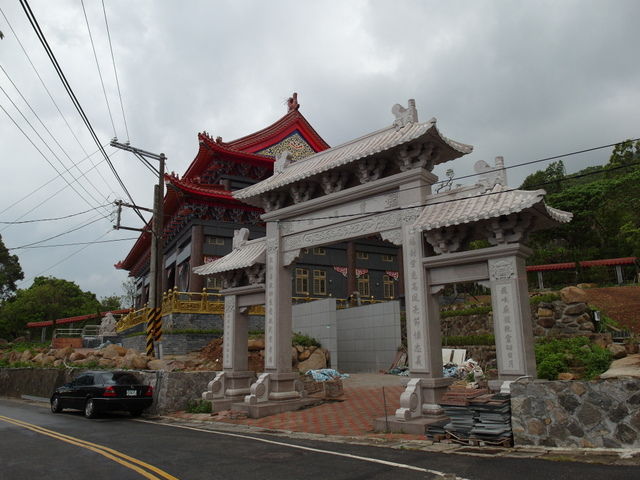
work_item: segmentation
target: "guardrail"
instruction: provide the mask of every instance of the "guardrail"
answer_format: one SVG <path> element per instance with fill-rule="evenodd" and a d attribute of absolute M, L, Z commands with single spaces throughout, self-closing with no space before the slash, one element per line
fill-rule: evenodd
<path fill-rule="evenodd" d="M 163 293 L 162 310 L 162 316 L 177 313 L 214 314 L 224 315 L 224 295 L 217 293 L 209 293 L 204 288 L 202 292 L 180 292 L 175 288 Z M 117 324 L 116 331 L 120 332 L 138 325 L 147 322 L 150 308 L 146 305 L 142 308 L 132 312 L 120 319 Z M 336 299 L 338 310 L 356 305 L 356 299 Z M 296 305 L 321 299 L 308 296 L 302 297 L 294 296 L 291 304 Z M 264 305 L 257 305 L 250 308 L 249 315 L 265 315 Z M 372 297 L 363 297 L 359 300 L 361 305 L 381 303 L 387 300 L 376 300 Z"/>

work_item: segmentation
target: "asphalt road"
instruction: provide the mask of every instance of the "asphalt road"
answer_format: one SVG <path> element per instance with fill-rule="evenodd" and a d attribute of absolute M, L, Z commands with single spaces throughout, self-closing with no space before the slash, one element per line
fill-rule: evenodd
<path fill-rule="evenodd" d="M 141 478 L 170 480 L 227 479 L 427 479 L 457 478 L 474 480 L 503 478 L 523 480 L 532 479 L 639 479 L 638 467 L 609 466 L 574 462 L 559 462 L 522 458 L 483 457 L 334 443 L 278 436 L 247 434 L 206 429 L 194 424 L 166 425 L 147 420 L 137 421 L 124 414 L 106 414 L 97 420 L 88 420 L 79 412 L 66 411 L 55 415 L 41 405 L 0 398 L 0 480 L 53 479 L 75 480 L 86 479 L 136 479 Z"/>

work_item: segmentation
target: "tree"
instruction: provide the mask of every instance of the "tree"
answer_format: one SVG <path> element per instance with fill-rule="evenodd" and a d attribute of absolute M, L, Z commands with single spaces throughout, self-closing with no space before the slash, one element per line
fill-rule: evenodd
<path fill-rule="evenodd" d="M 562 181 L 566 178 L 565 168 L 561 159 L 557 162 L 553 162 L 547 166 L 546 170 L 540 170 L 526 177 L 520 189 L 527 190 L 545 189 L 548 194 L 559 193 L 562 189 Z"/>
<path fill-rule="evenodd" d="M 133 308 L 135 304 L 136 292 L 136 285 L 134 279 L 130 279 L 123 282 L 122 285 L 122 290 L 126 293 L 122 297 L 121 305 L 125 308 Z"/>
<path fill-rule="evenodd" d="M 109 296 L 100 298 L 100 302 L 102 311 L 113 311 L 121 309 L 121 297 L 114 294 Z"/>
<path fill-rule="evenodd" d="M 58 319 L 94 313 L 102 308 L 94 293 L 87 291 L 83 291 L 73 282 L 53 277 L 37 277 L 27 290 L 19 289 L 15 297 L 5 303 L 0 314 L 0 337 L 16 336 L 22 333 L 29 322 L 52 321 L 54 330 Z"/>
<path fill-rule="evenodd" d="M 8 250 L 5 246 L 0 235 L 0 303 L 4 302 L 13 295 L 16 290 L 16 282 L 24 279 L 24 274 L 18 260 L 17 255 L 10 255 Z"/>

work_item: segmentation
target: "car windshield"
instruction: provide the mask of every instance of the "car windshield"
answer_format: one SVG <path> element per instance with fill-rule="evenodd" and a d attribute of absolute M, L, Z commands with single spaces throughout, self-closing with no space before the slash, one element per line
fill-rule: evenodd
<path fill-rule="evenodd" d="M 133 375 L 129 373 L 111 372 L 102 373 L 103 384 L 108 385 L 123 385 L 140 384 L 139 380 Z"/>

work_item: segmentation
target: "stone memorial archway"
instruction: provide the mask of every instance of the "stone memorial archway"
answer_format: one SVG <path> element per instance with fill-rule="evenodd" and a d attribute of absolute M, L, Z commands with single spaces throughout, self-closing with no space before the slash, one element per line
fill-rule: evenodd
<path fill-rule="evenodd" d="M 406 109 L 397 104 L 392 110 L 397 120 L 389 127 L 292 163 L 287 152 L 276 160 L 273 177 L 234 193 L 235 198 L 265 209 L 266 237 L 248 242 L 247 233 L 238 233 L 232 253 L 212 263 L 193 269 L 200 275 L 221 275 L 225 280 L 225 336 L 224 371 L 217 375 L 203 396 L 221 408 L 231 404 L 257 417 L 295 408 L 309 402 L 291 366 L 292 298 L 291 269 L 302 250 L 374 235 L 403 247 L 410 380 L 394 419 L 406 430 L 409 423 L 423 424 L 442 417 L 437 401 L 452 379 L 443 378 L 439 311 L 436 295 L 446 284 L 472 281 L 487 282 L 491 285 L 500 383 L 525 375 L 535 376 L 535 365 L 524 261 L 531 251 L 524 246 L 529 232 L 570 220 L 571 215 L 545 206 L 543 190 L 532 192 L 508 189 L 501 157 L 492 168 L 482 161 L 476 163 L 477 184 L 433 195 L 431 187 L 439 179 L 431 172 L 435 166 L 472 152 L 472 147 L 449 140 L 438 132 L 435 119 L 419 124 L 413 100 Z M 251 385 L 246 360 L 246 320 L 242 309 L 257 303 L 265 304 L 265 372 Z M 486 238 L 493 247 L 467 251 L 470 241 Z"/>

